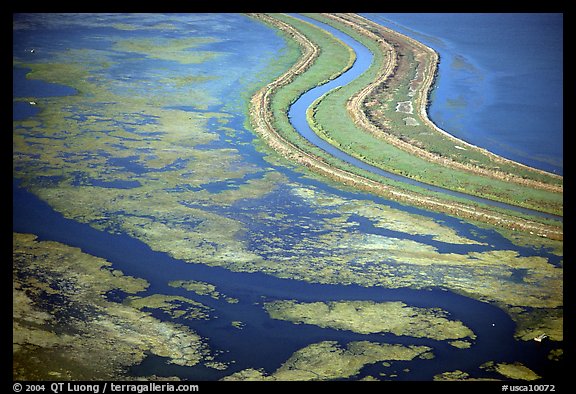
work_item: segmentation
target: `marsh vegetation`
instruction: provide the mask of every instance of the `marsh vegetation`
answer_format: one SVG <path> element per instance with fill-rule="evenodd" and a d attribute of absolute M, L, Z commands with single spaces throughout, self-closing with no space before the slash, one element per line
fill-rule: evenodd
<path fill-rule="evenodd" d="M 290 68 L 300 56 L 298 44 L 287 34 L 243 15 L 200 15 L 193 18 L 197 31 L 185 38 L 175 32 L 190 31 L 189 20 L 178 16 L 162 23 L 152 17 L 148 24 L 127 16 L 128 21 L 103 19 L 95 25 L 111 34 L 92 35 L 94 26 L 71 20 L 66 23 L 83 33 L 64 42 L 45 43 L 43 55 L 32 57 L 22 50 L 14 55 L 14 69 L 25 70 L 25 79 L 68 86 L 75 94 L 15 97 L 17 103 L 35 102 L 39 113 L 13 122 L 13 176 L 21 187 L 33 193 L 64 217 L 108 233 L 132 237 L 188 266 L 197 265 L 315 284 L 350 285 L 380 289 L 442 289 L 501 307 L 516 323 L 515 338 L 526 341 L 546 331 L 555 347 L 550 358 L 560 359 L 563 336 L 563 241 L 416 209 L 332 182 L 280 156 L 249 130 L 249 96 Z M 231 361 L 221 362 L 209 338 L 201 337 L 192 326 L 210 323 L 215 316 L 228 316 L 218 328 L 230 335 L 249 332 L 252 322 L 235 310 L 247 308 L 241 283 L 225 287 L 192 277 L 166 278 L 161 273 L 147 280 L 119 270 L 105 259 L 63 244 L 15 232 L 13 240 L 14 377 L 20 379 L 112 379 L 133 377 L 128 370 L 149 357 L 158 357 L 174 366 L 199 367 L 220 371 L 230 379 L 289 380 L 353 379 L 375 363 L 429 359 L 435 354 L 432 346 L 351 340 L 345 343 L 315 338 L 290 350 L 282 365 L 258 365 L 234 371 Z M 338 302 L 299 300 L 297 296 L 265 304 L 273 318 L 339 331 L 404 336 L 447 343 L 453 352 L 474 351 L 475 329 L 451 317 L 450 310 L 364 300 Z M 297 95 L 348 68 L 355 58 L 350 50 L 321 29 L 285 15 L 272 16 L 311 37 L 322 49 L 317 61 L 271 101 L 274 124 L 294 145 L 303 146 L 302 140 L 287 127 L 286 109 Z M 331 165 L 333 159 L 309 146 L 310 152 Z M 138 256 L 122 250 L 135 267 L 141 264 Z M 340 102 L 343 96 L 328 96 L 322 106 Z M 14 24 L 29 33 L 33 24 Z M 99 355 L 97 364 L 82 348 Z M 338 109 L 334 119 L 341 122 L 345 113 Z M 150 285 L 163 288 L 150 293 Z"/>

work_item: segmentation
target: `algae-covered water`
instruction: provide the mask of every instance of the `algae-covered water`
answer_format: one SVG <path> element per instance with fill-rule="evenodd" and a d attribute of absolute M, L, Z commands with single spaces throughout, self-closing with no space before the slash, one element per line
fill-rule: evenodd
<path fill-rule="evenodd" d="M 498 231 L 342 188 L 318 178 L 272 154 L 247 128 L 247 101 L 253 91 L 282 73 L 296 58 L 295 46 L 271 28 L 246 16 L 233 14 L 107 15 L 15 14 L 14 20 L 13 232 L 36 234 L 36 241 L 16 235 L 14 252 L 18 262 L 46 260 L 45 270 L 17 265 L 14 272 L 15 294 L 24 294 L 35 311 L 50 310 L 41 294 L 54 294 L 43 284 L 58 265 L 57 255 L 78 255 L 67 247 L 79 248 L 85 262 L 92 256 L 109 261 L 115 281 L 129 276 L 146 282 L 146 288 L 107 290 L 99 313 L 74 326 L 79 345 L 93 341 L 90 330 L 117 323 L 120 313 L 149 314 L 152 328 L 162 323 L 200 338 L 198 355 L 174 355 L 144 335 L 136 355 L 123 356 L 125 338 L 116 338 L 118 374 L 204 380 L 235 379 L 335 379 L 426 380 L 459 370 L 469 377 L 507 379 L 499 371 L 510 365 L 521 365 L 544 377 L 552 377 L 559 363 L 549 353 L 562 348 L 562 243 Z M 14 351 L 22 376 L 64 376 L 67 364 L 60 359 L 44 371 L 29 372 L 37 349 L 71 349 L 65 328 L 47 334 L 25 319 L 15 318 L 15 331 L 35 332 L 18 341 Z M 91 305 L 70 288 L 90 288 L 97 294 L 100 285 L 74 273 L 73 263 L 69 276 L 53 280 L 72 281 L 74 285 L 58 286 L 58 294 L 75 305 Z M 368 312 L 387 317 L 392 324 L 366 333 L 360 327 Z M 342 308 L 337 315 L 315 316 L 308 304 Z M 553 339 L 538 346 L 531 338 L 544 331 Z M 269 305 L 284 305 L 282 316 L 269 314 Z M 430 335 L 432 322 L 443 335 Z M 311 369 L 318 372 L 312 377 L 304 372 Z"/>

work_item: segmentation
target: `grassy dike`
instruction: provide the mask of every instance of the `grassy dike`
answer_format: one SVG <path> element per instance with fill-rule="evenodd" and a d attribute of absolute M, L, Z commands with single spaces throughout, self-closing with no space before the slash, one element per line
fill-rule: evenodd
<path fill-rule="evenodd" d="M 380 51 L 369 71 L 351 83 L 328 95 L 316 103 L 309 119 L 321 132 L 321 136 L 344 151 L 372 165 L 422 182 L 481 197 L 527 208 L 557 214 L 562 212 L 562 194 L 555 192 L 493 177 L 486 174 L 470 172 L 460 168 L 455 168 L 447 163 L 428 160 L 410 151 L 397 147 L 367 131 L 359 125 L 355 124 L 346 107 L 348 100 L 377 77 L 378 70 L 384 69 L 386 60 Z M 396 119 L 390 122 L 393 128 L 404 127 L 402 119 Z M 366 45 L 375 43 L 360 35 L 355 34 Z M 490 157 L 477 155 L 487 166 L 490 161 Z M 425 126 L 421 126 L 422 132 L 431 132 Z M 436 139 L 448 139 L 439 135 L 435 133 Z M 408 85 L 409 81 L 405 77 L 403 82 Z M 348 35 L 354 33 L 347 30 Z M 369 48 L 375 50 L 374 45 Z M 508 171 L 514 171 L 511 167 Z"/>
<path fill-rule="evenodd" d="M 473 148 L 462 141 L 457 142 L 445 134 L 441 134 L 432 129 L 422 117 L 414 111 L 415 121 L 421 123 L 418 127 L 406 125 L 402 118 L 406 118 L 407 114 L 395 110 L 397 102 L 421 102 L 428 91 L 422 82 L 411 85 L 417 67 L 422 81 L 426 78 L 425 70 L 433 71 L 428 67 L 418 67 L 420 63 L 399 64 L 406 54 L 419 58 L 421 63 L 430 62 L 429 53 L 422 53 L 422 48 L 414 47 L 411 43 L 395 38 L 394 52 L 399 52 L 402 56 L 395 54 L 393 60 L 379 49 L 378 43 L 333 19 L 321 16 L 314 16 L 324 23 L 328 23 L 359 40 L 375 54 L 374 62 L 367 72 L 351 83 L 327 95 L 316 103 L 309 119 L 322 132 L 321 136 L 344 151 L 372 165 L 422 182 L 481 197 L 527 208 L 562 215 L 562 194 L 556 186 L 562 180 L 552 175 L 547 176 L 540 171 L 531 171 L 524 166 L 505 160 L 496 161 L 488 152 Z M 394 145 L 389 139 L 381 138 L 360 125 L 355 123 L 349 113 L 348 101 L 360 90 L 378 78 L 380 70 L 386 69 L 389 61 L 393 63 L 391 70 L 393 77 L 386 76 L 387 83 L 395 86 L 391 102 L 374 104 L 379 107 L 386 105 L 387 109 L 380 116 L 385 117 L 390 125 L 387 130 L 395 131 L 407 143 Z M 418 141 L 411 143 L 406 130 L 412 131 L 414 135 L 432 136 L 422 149 L 414 146 Z M 445 152 L 455 151 L 459 155 L 452 154 L 458 161 L 434 155 L 423 156 L 418 150 Z M 474 166 L 456 165 L 471 161 L 475 162 Z M 406 94 L 411 86 L 414 94 L 410 96 Z M 458 142 L 460 149 L 454 147 Z M 373 94 L 366 97 L 372 98 Z"/>
<path fill-rule="evenodd" d="M 288 117 L 288 109 L 302 94 L 315 87 L 323 84 L 337 77 L 350 68 L 355 60 L 355 54 L 351 49 L 330 34 L 311 24 L 289 16 L 275 13 L 273 17 L 269 15 L 252 15 L 268 24 L 285 32 L 289 39 L 294 40 L 293 32 L 286 33 L 285 29 L 294 28 L 306 37 L 314 37 L 315 52 L 310 54 L 310 58 L 303 62 L 303 70 L 291 75 L 289 70 L 285 75 L 289 81 L 281 87 L 274 90 L 273 97 L 269 104 L 271 113 L 271 125 L 285 140 L 314 154 L 328 159 L 331 157 L 325 154 L 322 150 L 311 144 L 292 127 Z M 301 48 L 302 59 L 306 57 Z"/>
<path fill-rule="evenodd" d="M 470 220 L 498 225 L 510 229 L 529 231 L 539 235 L 562 240 L 562 231 L 558 223 L 542 218 L 534 217 L 476 203 L 391 180 L 357 168 L 327 154 L 307 141 L 296 132 L 290 124 L 287 115 L 289 106 L 306 91 L 342 73 L 350 66 L 353 59 L 350 49 L 325 31 L 307 23 L 285 15 L 274 14 L 253 16 L 279 29 L 300 45 L 302 55 L 291 69 L 252 96 L 250 112 L 252 127 L 269 146 L 284 157 L 305 166 L 314 172 L 358 189 L 370 192 L 405 203 L 466 218 Z M 403 167 L 413 174 L 419 174 L 415 179 L 424 180 L 423 175 L 427 173 L 431 179 L 441 173 L 444 178 L 455 178 L 456 190 L 469 192 L 464 182 L 471 183 L 470 173 L 459 173 L 452 168 L 446 168 L 418 158 L 388 144 L 386 152 L 393 152 L 390 170 Z M 356 90 L 367 84 L 377 76 L 379 66 L 383 64 L 384 56 L 370 40 L 353 31 L 348 31 L 334 22 L 330 23 L 345 31 L 364 43 L 375 53 L 373 67 L 352 84 Z M 562 193 L 556 193 L 546 196 L 547 190 L 526 190 L 535 202 L 527 205 L 551 212 L 562 213 Z M 351 119 L 347 120 L 345 107 L 325 106 L 334 112 L 322 120 L 321 129 L 340 128 L 343 122 L 354 126 L 353 133 L 367 134 L 361 130 L 357 130 Z M 519 185 L 482 178 L 483 183 L 478 187 L 483 191 L 498 183 L 501 188 L 497 193 L 507 196 L 498 200 L 518 204 Z M 341 102 L 351 93 L 349 86 L 338 90 L 335 100 Z M 327 94 L 321 104 L 332 95 Z M 312 122 L 318 128 L 320 122 Z M 362 152 L 365 161 L 368 155 Z"/>

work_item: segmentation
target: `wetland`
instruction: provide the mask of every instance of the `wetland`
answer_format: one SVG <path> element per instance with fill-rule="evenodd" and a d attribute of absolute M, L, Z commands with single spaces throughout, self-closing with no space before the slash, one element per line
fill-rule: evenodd
<path fill-rule="evenodd" d="M 339 184 L 281 156 L 251 129 L 249 99 L 262 87 L 285 73 L 301 57 L 300 47 L 290 36 L 251 16 L 230 14 L 102 15 L 15 14 L 14 50 L 13 189 L 13 378 L 25 380 L 158 379 L 217 380 L 372 380 L 511 379 L 553 376 L 563 361 L 563 241 L 422 209 Z M 351 65 L 351 52 L 347 49 L 334 63 L 322 80 Z M 272 15 L 306 29 L 318 29 L 288 16 Z M 95 366 L 82 349 L 91 349 L 103 362 Z M 537 347 L 532 339 L 544 332 L 551 339 Z"/>

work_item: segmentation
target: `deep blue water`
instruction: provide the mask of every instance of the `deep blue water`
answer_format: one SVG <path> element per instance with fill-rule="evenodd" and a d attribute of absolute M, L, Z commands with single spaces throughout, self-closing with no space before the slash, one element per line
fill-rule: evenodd
<path fill-rule="evenodd" d="M 13 120 L 24 120 L 38 113 L 39 109 L 34 105 L 27 102 L 21 101 L 14 101 L 13 104 Z"/>
<path fill-rule="evenodd" d="M 392 14 L 363 14 L 376 22 L 399 31 L 420 41 L 436 50 L 440 55 L 439 73 L 429 112 L 431 119 L 442 128 L 457 137 L 511 159 L 558 174 L 563 174 L 563 14 L 520 14 L 514 13 L 496 14 L 396 13 Z"/>

